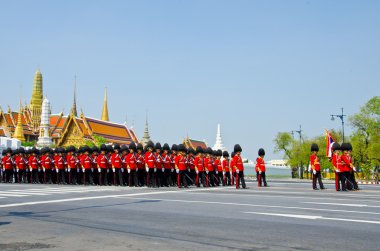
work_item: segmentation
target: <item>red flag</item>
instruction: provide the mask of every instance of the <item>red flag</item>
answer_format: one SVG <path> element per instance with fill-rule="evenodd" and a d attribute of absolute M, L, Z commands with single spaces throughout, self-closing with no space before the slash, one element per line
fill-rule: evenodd
<path fill-rule="evenodd" d="M 330 133 L 326 130 L 326 156 L 330 158 L 331 156 L 332 158 L 332 147 L 335 142 L 335 141 L 332 137 Z"/>

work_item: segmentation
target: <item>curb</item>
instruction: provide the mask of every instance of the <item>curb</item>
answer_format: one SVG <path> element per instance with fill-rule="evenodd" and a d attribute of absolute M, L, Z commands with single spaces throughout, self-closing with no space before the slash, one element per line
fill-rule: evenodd
<path fill-rule="evenodd" d="M 375 183 L 376 182 L 367 182 L 359 181 L 356 183 L 360 184 L 373 185 L 380 185 Z"/>

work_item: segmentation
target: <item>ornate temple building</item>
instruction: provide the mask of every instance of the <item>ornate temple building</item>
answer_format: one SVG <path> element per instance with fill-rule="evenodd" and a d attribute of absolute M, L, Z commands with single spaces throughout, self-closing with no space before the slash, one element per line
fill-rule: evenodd
<path fill-rule="evenodd" d="M 220 150 L 225 151 L 227 150 L 223 143 L 221 135 L 220 124 L 218 124 L 217 127 L 216 142 L 214 146 L 211 148 L 214 150 Z"/>
<path fill-rule="evenodd" d="M 183 143 L 186 147 L 187 148 L 193 148 L 194 150 L 199 146 L 203 148 L 204 149 L 206 149 L 208 147 L 205 141 L 198 140 L 192 139 L 187 136 L 184 140 Z"/>
<path fill-rule="evenodd" d="M 85 116 L 83 112 L 78 117 L 76 105 L 76 94 L 74 89 L 74 100 L 70 114 L 64 115 L 63 113 L 50 115 L 48 120 L 50 124 L 41 125 L 41 118 L 43 98 L 43 79 L 40 70 L 37 70 L 34 77 L 32 97 L 29 105 L 21 105 L 18 112 L 12 111 L 10 107 L 5 112 L 0 106 L 0 136 L 15 138 L 25 142 L 37 142 L 42 130 L 45 136 L 51 138 L 53 145 L 65 147 L 69 145 L 79 146 L 84 144 L 88 141 L 96 141 L 96 137 L 104 138 L 107 143 L 111 143 L 128 144 L 132 142 L 139 142 L 139 141 L 133 129 L 124 124 L 109 122 L 107 99 L 107 93 L 105 90 L 101 119 L 97 119 Z M 50 131 L 46 134 L 46 127 Z"/>

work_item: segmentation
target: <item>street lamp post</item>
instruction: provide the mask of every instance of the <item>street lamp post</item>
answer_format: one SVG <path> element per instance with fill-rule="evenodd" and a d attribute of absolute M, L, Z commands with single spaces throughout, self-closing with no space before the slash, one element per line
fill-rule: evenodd
<path fill-rule="evenodd" d="M 291 131 L 291 132 L 293 136 L 295 132 L 299 134 L 299 141 L 300 145 L 299 152 L 301 156 L 302 137 L 302 133 L 301 124 L 299 127 L 299 130 L 295 130 Z M 300 179 L 303 179 L 303 167 L 302 158 L 300 158 Z"/>
<path fill-rule="evenodd" d="M 335 119 L 335 117 L 337 117 L 341 119 L 342 125 L 342 142 L 344 143 L 345 136 L 344 135 L 344 118 L 346 115 L 344 113 L 344 109 L 342 106 L 341 111 L 342 113 L 339 115 L 331 115 L 331 120 L 334 121 Z"/>

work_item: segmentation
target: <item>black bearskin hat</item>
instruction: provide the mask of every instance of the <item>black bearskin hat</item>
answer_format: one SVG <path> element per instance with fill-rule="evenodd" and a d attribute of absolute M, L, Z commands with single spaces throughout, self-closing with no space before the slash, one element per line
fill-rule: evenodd
<path fill-rule="evenodd" d="M 235 144 L 234 148 L 234 152 L 237 153 L 238 152 L 242 152 L 242 149 L 240 145 L 239 144 Z"/>
<path fill-rule="evenodd" d="M 229 153 L 227 151 L 223 151 L 223 154 L 222 154 L 224 158 L 228 158 L 229 157 Z"/>
<path fill-rule="evenodd" d="M 165 150 L 170 151 L 170 148 L 168 144 L 166 143 L 164 144 L 162 149 L 165 151 Z"/>
<path fill-rule="evenodd" d="M 136 145 L 134 142 L 131 142 L 129 146 L 129 149 L 133 149 L 131 150 L 136 151 L 137 150 Z"/>
<path fill-rule="evenodd" d="M 318 153 L 319 149 L 319 148 L 317 144 L 316 143 L 312 143 L 311 148 L 312 153 L 313 151 L 317 151 Z"/>
<path fill-rule="evenodd" d="M 199 146 L 196 148 L 196 154 L 203 153 L 203 148 Z"/>
<path fill-rule="evenodd" d="M 332 147 L 332 151 L 342 150 L 341 149 L 341 145 L 340 147 L 339 143 L 335 142 L 336 143 L 333 143 Z"/>
<path fill-rule="evenodd" d="M 258 151 L 258 155 L 260 156 L 264 156 L 265 154 L 265 150 L 262 148 L 261 147 Z"/>

